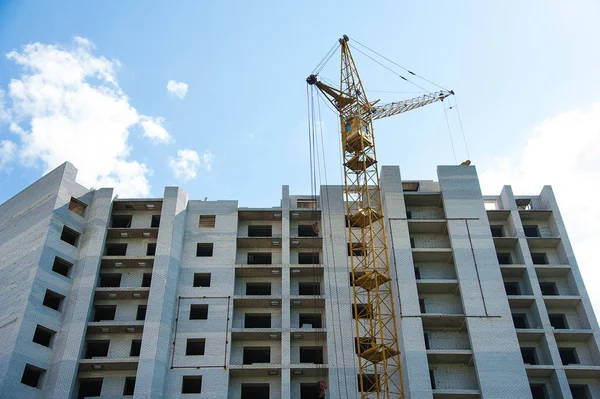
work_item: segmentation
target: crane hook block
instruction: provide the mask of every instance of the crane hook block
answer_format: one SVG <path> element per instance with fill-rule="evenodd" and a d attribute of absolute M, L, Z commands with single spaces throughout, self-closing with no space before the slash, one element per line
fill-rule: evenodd
<path fill-rule="evenodd" d="M 307 83 L 311 85 L 313 85 L 317 83 L 317 75 L 313 74 L 311 74 L 306 80 Z"/>

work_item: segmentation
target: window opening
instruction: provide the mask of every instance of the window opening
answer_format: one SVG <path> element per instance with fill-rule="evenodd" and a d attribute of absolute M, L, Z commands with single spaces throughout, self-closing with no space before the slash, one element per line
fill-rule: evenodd
<path fill-rule="evenodd" d="M 536 351 L 534 347 L 522 347 L 520 348 L 524 364 L 536 365 L 538 364 L 537 360 Z"/>
<path fill-rule="evenodd" d="M 414 267 L 414 271 L 415 277 L 417 280 L 421 279 L 421 276 L 419 267 Z"/>
<path fill-rule="evenodd" d="M 191 305 L 190 306 L 190 320 L 206 320 L 208 317 L 208 305 L 206 304 L 193 304 Z"/>
<path fill-rule="evenodd" d="M 379 379 L 377 374 L 358 374 L 358 385 L 360 392 L 361 382 L 362 381 L 363 392 L 374 392 L 378 390 L 379 383 Z"/>
<path fill-rule="evenodd" d="M 361 337 L 360 340 L 360 347 L 361 353 L 369 349 L 375 345 L 376 341 L 368 337 Z M 355 344 L 355 352 L 358 356 L 359 342 L 358 338 L 354 338 Z"/>
<path fill-rule="evenodd" d="M 301 383 L 300 386 L 300 399 L 313 399 L 318 398 L 321 393 L 318 383 Z"/>
<path fill-rule="evenodd" d="M 210 287 L 211 283 L 211 273 L 194 273 L 194 276 L 193 287 Z"/>
<path fill-rule="evenodd" d="M 271 295 L 271 283 L 255 282 L 247 282 L 246 285 L 246 295 Z"/>
<path fill-rule="evenodd" d="M 66 277 L 70 276 L 69 275 L 70 269 L 73 265 L 73 264 L 61 258 L 57 257 L 55 257 L 52 269 L 53 272 L 57 273 Z"/>
<path fill-rule="evenodd" d="M 533 264 L 540 265 L 544 264 L 548 264 L 548 261 L 546 253 L 531 253 Z"/>
<path fill-rule="evenodd" d="M 321 295 L 320 284 L 319 282 L 299 282 L 298 289 L 299 296 L 300 295 Z"/>
<path fill-rule="evenodd" d="M 151 285 L 152 277 L 152 273 L 144 273 L 142 276 L 141 288 L 142 287 L 150 287 Z"/>
<path fill-rule="evenodd" d="M 46 370 L 32 365 L 30 364 L 26 364 L 22 375 L 21 382 L 23 384 L 30 386 L 34 388 L 39 388 L 40 382 L 42 376 Z"/>
<path fill-rule="evenodd" d="M 353 273 L 351 272 L 349 272 L 350 284 L 352 286 L 356 285 L 354 284 L 355 280 L 360 278 L 361 277 L 366 273 L 364 272 L 354 272 L 355 279 L 353 279 Z"/>
<path fill-rule="evenodd" d="M 577 357 L 575 348 L 558 348 L 559 352 L 562 362 L 563 365 L 578 364 L 579 364 L 578 358 Z"/>
<path fill-rule="evenodd" d="M 422 313 L 426 313 L 425 300 L 423 299 L 419 299 L 419 305 L 421 314 Z"/>
<path fill-rule="evenodd" d="M 247 264 L 272 264 L 272 254 L 270 253 L 248 253 L 247 258 Z"/>
<path fill-rule="evenodd" d="M 87 204 L 73 197 L 71 197 L 68 207 L 68 210 L 78 215 L 83 217 L 86 209 L 87 208 Z"/>
<path fill-rule="evenodd" d="M 323 364 L 323 347 L 300 347 L 300 363 Z"/>
<path fill-rule="evenodd" d="M 96 340 L 92 341 L 87 341 L 86 346 L 85 359 L 91 359 L 97 357 L 107 357 L 109 349 L 110 341 L 106 340 Z"/>
<path fill-rule="evenodd" d="M 254 313 L 246 313 L 244 316 L 244 328 L 271 328 L 271 314 L 269 313 L 264 314 Z"/>
<path fill-rule="evenodd" d="M 241 399 L 270 399 L 269 384 L 257 384 L 243 383 L 241 386 Z"/>
<path fill-rule="evenodd" d="M 272 237 L 272 226 L 270 225 L 249 225 L 248 228 L 248 237 Z"/>
<path fill-rule="evenodd" d="M 100 281 L 98 287 L 120 287 L 121 277 L 122 279 L 122 274 L 118 273 L 100 273 Z"/>
<path fill-rule="evenodd" d="M 311 314 L 299 314 L 299 322 L 300 328 L 322 328 L 322 321 L 321 314 L 315 313 Z"/>
<path fill-rule="evenodd" d="M 156 250 L 156 243 L 148 243 L 147 246 L 146 255 L 149 256 L 155 256 Z"/>
<path fill-rule="evenodd" d="M 559 295 L 556 283 L 552 282 L 541 282 L 539 283 L 542 294 L 543 295 Z"/>
<path fill-rule="evenodd" d="M 203 338 L 199 339 L 187 339 L 186 346 L 186 356 L 191 356 L 204 355 L 205 351 L 205 340 L 206 339 Z"/>
<path fill-rule="evenodd" d="M 126 377 L 123 391 L 123 395 L 130 395 L 128 396 L 134 395 L 135 386 L 136 378 L 134 377 Z"/>
<path fill-rule="evenodd" d="M 503 226 L 490 225 L 492 226 L 490 226 L 492 237 L 504 237 Z"/>
<path fill-rule="evenodd" d="M 430 348 L 429 333 L 424 333 L 424 338 L 425 348 L 428 350 L 432 348 Z"/>
<path fill-rule="evenodd" d="M 142 341 L 138 339 L 134 339 L 131 343 L 129 356 L 135 357 L 140 356 L 141 348 L 141 343 Z"/>
<path fill-rule="evenodd" d="M 547 399 L 547 393 L 545 385 L 541 384 L 530 384 L 530 388 L 532 395 L 533 399 Z"/>
<path fill-rule="evenodd" d="M 416 248 L 415 239 L 412 237 L 409 238 L 411 248 Z"/>
<path fill-rule="evenodd" d="M 539 229 L 537 225 L 531 225 L 527 226 L 525 225 L 523 226 L 524 232 L 526 237 L 540 237 Z"/>
<path fill-rule="evenodd" d="M 551 326 L 556 329 L 568 329 L 568 325 L 564 314 L 549 314 L 549 318 Z"/>
<path fill-rule="evenodd" d="M 406 211 L 406 216 L 408 220 L 413 219 L 412 212 L 413 211 Z"/>
<path fill-rule="evenodd" d="M 92 397 L 101 396 L 102 385 L 103 383 L 103 378 L 97 379 L 79 379 L 79 386 L 78 399 L 83 399 L 88 397 Z"/>
<path fill-rule="evenodd" d="M 112 218 L 111 227 L 114 228 L 130 228 L 132 224 L 133 215 L 113 215 Z"/>
<path fill-rule="evenodd" d="M 108 256 L 126 256 L 127 248 L 127 244 L 113 243 L 108 243 L 107 245 L 106 243 L 106 248 L 105 255 Z"/>
<path fill-rule="evenodd" d="M 587 399 L 591 398 L 589 391 L 587 386 L 583 385 L 569 385 L 569 386 L 573 399 Z"/>
<path fill-rule="evenodd" d="M 145 320 L 147 308 L 147 305 L 138 305 L 137 311 L 136 314 L 136 320 Z"/>
<path fill-rule="evenodd" d="M 366 256 L 367 252 L 367 250 L 363 248 L 363 244 L 358 242 L 356 243 L 352 243 L 352 248 L 351 250 L 350 243 L 347 243 L 347 248 L 348 256 Z"/>
<path fill-rule="evenodd" d="M 357 304 L 356 307 L 352 306 L 352 315 L 354 320 L 356 317 L 356 310 L 358 313 L 358 317 L 361 318 L 370 318 L 370 317 L 372 313 L 372 308 L 370 304 Z"/>
<path fill-rule="evenodd" d="M 64 299 L 66 297 L 53 291 L 47 289 L 43 300 L 43 305 L 57 311 L 60 311 L 62 302 Z"/>
<path fill-rule="evenodd" d="M 297 208 L 304 209 L 316 209 L 317 207 L 317 200 L 315 199 L 298 199 L 297 202 Z"/>
<path fill-rule="evenodd" d="M 519 283 L 517 282 L 504 282 L 504 284 L 505 290 L 507 295 L 520 295 L 520 290 Z"/>
<path fill-rule="evenodd" d="M 527 198 L 525 199 L 517 199 L 515 200 L 517 207 L 518 210 L 531 210 L 532 208 L 532 206 L 531 199 Z"/>
<path fill-rule="evenodd" d="M 60 238 L 63 241 L 73 246 L 77 246 L 78 239 L 80 235 L 78 232 L 63 225 L 63 229 Z"/>
<path fill-rule="evenodd" d="M 47 347 L 51 347 L 52 338 L 56 332 L 37 324 L 32 341 L 33 342 Z"/>
<path fill-rule="evenodd" d="M 199 257 L 212 257 L 213 255 L 213 243 L 197 243 L 197 247 L 196 256 Z"/>
<path fill-rule="evenodd" d="M 114 320 L 116 312 L 116 305 L 94 305 L 94 322 L 97 322 L 105 320 Z"/>
<path fill-rule="evenodd" d="M 302 253 L 298 253 L 298 263 L 301 264 L 320 264 L 320 254 L 317 252 L 300 252 Z"/>
<path fill-rule="evenodd" d="M 512 313 L 512 317 L 515 328 L 528 328 L 528 323 L 526 314 L 522 313 Z"/>
<path fill-rule="evenodd" d="M 202 383 L 202 376 L 182 376 L 182 387 L 181 394 L 197 394 L 201 393 Z"/>
<path fill-rule="evenodd" d="M 243 347 L 243 364 L 246 365 L 256 363 L 270 363 L 270 347 Z"/>
<path fill-rule="evenodd" d="M 403 191 L 412 192 L 418 191 L 420 183 L 418 182 L 402 182 L 402 187 Z"/>
<path fill-rule="evenodd" d="M 311 225 L 298 225 L 298 236 L 301 237 L 318 237 L 318 229 L 315 229 L 315 225 Z"/>
<path fill-rule="evenodd" d="M 510 253 L 497 253 L 497 255 L 498 263 L 501 265 L 505 265 L 512 264 L 511 255 Z"/>
<path fill-rule="evenodd" d="M 432 389 L 436 389 L 436 385 L 435 374 L 433 369 L 430 369 L 429 371 L 430 381 Z"/>
<path fill-rule="evenodd" d="M 151 222 L 151 228 L 159 228 L 160 224 L 161 216 L 159 215 L 152 215 Z"/>
<path fill-rule="evenodd" d="M 200 215 L 199 218 L 199 227 L 202 228 L 213 228 L 215 227 L 216 219 L 216 215 Z"/>

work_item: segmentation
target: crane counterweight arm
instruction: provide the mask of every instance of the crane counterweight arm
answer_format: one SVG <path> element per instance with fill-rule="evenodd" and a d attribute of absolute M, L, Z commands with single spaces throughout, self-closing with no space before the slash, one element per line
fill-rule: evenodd
<path fill-rule="evenodd" d="M 406 100 L 387 104 L 379 106 L 375 106 L 371 108 L 371 116 L 373 120 L 392 116 L 431 104 L 443 100 L 451 95 L 455 95 L 452 90 L 448 91 L 438 91 L 440 92 L 429 93 L 421 96 Z"/>

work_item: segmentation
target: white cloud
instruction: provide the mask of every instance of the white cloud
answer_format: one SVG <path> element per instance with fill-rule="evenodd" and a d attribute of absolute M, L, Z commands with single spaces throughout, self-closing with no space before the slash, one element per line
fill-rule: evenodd
<path fill-rule="evenodd" d="M 182 99 L 185 97 L 188 89 L 188 85 L 186 83 L 182 82 L 177 82 L 174 80 L 169 80 L 167 86 L 167 90 L 168 90 L 170 94 L 174 95 Z"/>
<path fill-rule="evenodd" d="M 600 270 L 596 264 L 596 248 L 600 240 L 600 209 L 595 202 L 600 195 L 600 103 L 596 103 L 588 108 L 563 112 L 544 121 L 534 128 L 530 133 L 525 146 L 520 153 L 505 156 L 495 160 L 495 166 L 486 170 L 480 174 L 480 180 L 485 194 L 499 193 L 503 184 L 512 184 L 515 195 L 538 194 L 544 184 L 552 185 L 575 252 L 576 257 L 596 313 L 600 313 L 600 291 L 595 287 L 600 278 Z"/>
<path fill-rule="evenodd" d="M 9 166 L 16 156 L 17 148 L 16 144 L 14 142 L 7 140 L 2 140 L 0 143 L 0 171 L 10 171 Z"/>
<path fill-rule="evenodd" d="M 89 40 L 77 37 L 70 48 L 58 45 L 35 43 L 27 45 L 20 51 L 11 51 L 6 57 L 21 67 L 21 76 L 10 81 L 7 98 L 10 102 L 10 130 L 20 136 L 19 151 L 20 161 L 28 165 L 41 162 L 46 172 L 68 160 L 79 169 L 78 180 L 87 187 L 111 186 L 122 196 L 143 196 L 149 194 L 150 186 L 147 178 L 151 170 L 145 165 L 130 159 L 131 148 L 128 139 L 131 127 L 141 125 L 144 130 L 144 136 L 159 142 L 168 142 L 172 138 L 164 128 L 162 118 L 145 116 L 138 113 L 118 84 L 116 74 L 120 62 L 91 54 L 94 47 Z"/>
<path fill-rule="evenodd" d="M 5 107 L 5 93 L 1 88 L 0 90 L 0 122 L 4 120 L 8 120 L 10 117 L 10 115 L 8 111 Z"/>
<path fill-rule="evenodd" d="M 177 157 L 169 157 L 169 165 L 177 179 L 186 180 L 196 179 L 199 167 L 203 167 L 205 170 L 210 171 L 212 167 L 211 163 L 215 156 L 211 152 L 207 151 L 200 157 L 196 151 L 188 149 L 182 149 L 177 151 Z"/>
<path fill-rule="evenodd" d="M 165 120 L 161 117 L 154 118 L 145 116 L 142 116 L 140 123 L 144 130 L 144 136 L 153 140 L 160 143 L 168 143 L 173 141 L 172 137 L 166 130 L 163 126 Z"/>

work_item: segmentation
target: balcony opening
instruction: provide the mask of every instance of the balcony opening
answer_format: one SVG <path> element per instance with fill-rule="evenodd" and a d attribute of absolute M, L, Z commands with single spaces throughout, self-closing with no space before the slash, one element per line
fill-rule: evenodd
<path fill-rule="evenodd" d="M 352 243 L 352 250 L 350 244 L 351 243 L 347 243 L 347 250 L 348 256 L 366 256 L 367 252 L 367 250 L 363 248 L 363 244 L 359 242 L 355 243 Z"/>
<path fill-rule="evenodd" d="M 299 225 L 298 228 L 298 236 L 301 237 L 318 237 L 318 232 L 319 230 L 315 227 L 314 223 L 313 225 Z"/>
<path fill-rule="evenodd" d="M 205 340 L 204 338 L 200 338 L 198 339 L 187 339 L 186 346 L 186 356 L 191 356 L 204 355 L 205 351 Z"/>
<path fill-rule="evenodd" d="M 39 325 L 37 325 L 33 337 L 32 342 L 42 345 L 46 347 L 51 347 L 53 337 L 57 332 Z"/>
<path fill-rule="evenodd" d="M 132 340 L 130 348 L 129 356 L 136 357 L 140 356 L 141 348 L 141 343 L 142 341 L 138 339 L 133 339 L 135 340 Z"/>
<path fill-rule="evenodd" d="M 361 353 L 371 348 L 371 347 L 375 345 L 376 341 L 375 340 L 368 337 L 361 337 L 360 340 L 360 351 Z M 359 342 L 358 338 L 354 338 L 355 344 L 355 352 L 358 356 L 359 350 Z"/>
<path fill-rule="evenodd" d="M 144 273 L 142 276 L 141 288 L 142 287 L 150 287 L 151 285 L 152 277 L 152 273 Z"/>
<path fill-rule="evenodd" d="M 182 376 L 182 385 L 181 394 L 200 394 L 202 386 L 202 376 Z"/>
<path fill-rule="evenodd" d="M 190 306 L 190 315 L 189 319 L 192 320 L 207 320 L 208 318 L 208 305 L 206 304 L 193 304 L 191 305 Z"/>
<path fill-rule="evenodd" d="M 47 289 L 43 300 L 43 305 L 52 309 L 59 311 L 61 310 L 61 306 L 65 296 L 57 293 L 53 291 Z"/>
<path fill-rule="evenodd" d="M 122 274 L 118 273 L 100 273 L 100 280 L 98 286 L 99 287 L 120 287 L 121 277 L 122 279 Z"/>
<path fill-rule="evenodd" d="M 108 320 L 114 320 L 116 312 L 117 306 L 115 305 L 94 305 L 94 317 L 93 321 L 98 322 Z"/>
<path fill-rule="evenodd" d="M 68 226 L 63 226 L 63 229 L 60 238 L 63 241 L 73 246 L 77 246 L 78 238 L 79 240 L 80 233 L 74 230 L 67 227 Z"/>
<path fill-rule="evenodd" d="M 563 365 L 578 364 L 579 364 L 579 360 L 578 360 L 575 348 L 558 348 L 561 359 Z"/>
<path fill-rule="evenodd" d="M 193 287 L 210 287 L 211 283 L 211 273 L 194 273 Z"/>
<path fill-rule="evenodd" d="M 300 347 L 300 363 L 323 364 L 323 347 Z"/>
<path fill-rule="evenodd" d="M 320 284 L 321 283 L 315 282 L 299 282 L 298 287 L 298 291 L 299 295 L 321 295 Z"/>
<path fill-rule="evenodd" d="M 105 255 L 108 256 L 126 256 L 127 248 L 127 244 L 113 243 L 107 243 L 106 246 Z"/>
<path fill-rule="evenodd" d="M 243 383 L 241 386 L 241 399 L 270 399 L 269 384 L 257 384 Z"/>
<path fill-rule="evenodd" d="M 503 226 L 493 225 L 490 226 L 492 237 L 504 237 Z"/>
<path fill-rule="evenodd" d="M 556 283 L 554 282 L 541 282 L 539 283 L 542 294 L 543 295 L 559 295 Z"/>
<path fill-rule="evenodd" d="M 247 256 L 247 264 L 272 264 L 272 253 L 248 253 Z"/>
<path fill-rule="evenodd" d="M 355 280 L 359 279 L 361 277 L 366 273 L 364 272 L 359 272 L 355 271 L 354 273 L 354 277 L 355 277 L 353 280 L 353 273 L 349 271 L 350 285 L 353 286 L 355 285 Z"/>
<path fill-rule="evenodd" d="M 152 215 L 151 222 L 151 228 L 159 228 L 160 224 L 161 216 L 159 215 Z"/>
<path fill-rule="evenodd" d="M 511 254 L 509 253 L 497 253 L 497 255 L 498 263 L 501 265 L 505 265 L 512 264 Z"/>
<path fill-rule="evenodd" d="M 87 208 L 87 204 L 73 197 L 71 197 L 68 207 L 68 210 L 78 215 L 83 217 L 86 209 Z"/>
<path fill-rule="evenodd" d="M 196 256 L 199 257 L 212 257 L 213 255 L 213 248 L 214 244 L 212 243 L 197 243 L 197 247 Z"/>
<path fill-rule="evenodd" d="M 527 225 L 529 226 L 524 225 L 523 227 L 524 231 L 526 237 L 531 238 L 540 237 L 540 234 L 539 229 L 537 225 Z"/>
<path fill-rule="evenodd" d="M 46 370 L 26 363 L 22 376 L 21 381 L 22 384 L 27 385 L 34 388 L 39 388 L 40 386 L 41 379 Z"/>
<path fill-rule="evenodd" d="M 359 373 L 358 378 L 358 387 L 360 392 L 362 387 L 362 392 L 376 392 L 379 388 L 379 379 L 377 374 L 366 374 L 360 375 Z"/>
<path fill-rule="evenodd" d="M 302 253 L 298 253 L 298 263 L 301 264 L 320 264 L 320 254 L 317 252 L 300 252 Z"/>
<path fill-rule="evenodd" d="M 269 313 L 264 314 L 254 313 L 246 313 L 244 316 L 244 328 L 271 328 L 271 314 Z"/>
<path fill-rule="evenodd" d="M 126 396 L 130 396 L 134 395 L 135 386 L 136 378 L 134 377 L 126 377 L 123 391 L 123 395 Z"/>
<path fill-rule="evenodd" d="M 90 359 L 98 357 L 107 357 L 109 349 L 110 341 L 106 340 L 96 340 L 92 341 L 87 341 L 86 344 L 85 359 Z"/>
<path fill-rule="evenodd" d="M 65 260 L 58 257 L 55 257 L 52 269 L 52 271 L 66 277 L 68 277 L 72 266 L 73 266 L 73 264 Z"/>
<path fill-rule="evenodd" d="M 114 228 L 130 228 L 132 224 L 133 215 L 114 215 L 112 216 L 111 227 Z"/>
<path fill-rule="evenodd" d="M 520 328 L 522 329 L 529 328 L 527 317 L 527 315 L 523 313 L 512 313 L 512 317 L 515 328 Z"/>
<path fill-rule="evenodd" d="M 520 290 L 519 283 L 517 282 L 504 282 L 504 284 L 505 290 L 507 295 L 520 295 Z"/>
<path fill-rule="evenodd" d="M 248 237 L 272 237 L 272 226 L 270 225 L 249 225 L 248 228 Z"/>
<path fill-rule="evenodd" d="M 414 267 L 415 280 L 416 279 L 418 280 L 421 279 L 421 276 L 419 267 Z"/>
<path fill-rule="evenodd" d="M 79 379 L 79 389 L 77 399 L 83 399 L 89 397 L 97 397 L 101 396 L 103 380 L 102 378 L 98 378 L 90 379 L 84 378 L 86 379 Z"/>
<path fill-rule="evenodd" d="M 138 305 L 137 311 L 136 314 L 136 320 L 145 320 L 147 309 L 147 305 Z"/>
<path fill-rule="evenodd" d="M 318 383 L 301 383 L 300 386 L 300 399 L 313 399 L 318 398 L 321 394 L 320 388 Z"/>
<path fill-rule="evenodd" d="M 518 210 L 530 210 L 534 207 L 532 207 L 532 202 L 530 198 L 526 198 L 522 199 L 517 199 L 515 200 L 517 207 Z"/>
<path fill-rule="evenodd" d="M 300 328 L 322 328 L 322 321 L 321 314 L 315 313 L 311 313 L 313 314 L 299 314 L 299 324 Z"/>
<path fill-rule="evenodd" d="M 156 243 L 148 243 L 147 245 L 146 256 L 155 256 L 156 250 Z"/>
<path fill-rule="evenodd" d="M 566 318 L 564 314 L 549 314 L 549 320 L 552 327 L 556 329 L 568 329 L 568 326 Z"/>
<path fill-rule="evenodd" d="M 591 395 L 589 389 L 586 385 L 569 385 L 569 386 L 573 399 L 591 399 Z"/>
<path fill-rule="evenodd" d="M 270 347 L 243 347 L 243 364 L 247 365 L 255 363 L 270 363 Z"/>
<path fill-rule="evenodd" d="M 199 227 L 202 228 L 214 228 L 216 223 L 216 215 L 199 215 Z"/>
<path fill-rule="evenodd" d="M 268 283 L 256 282 L 247 282 L 246 285 L 246 295 L 271 295 L 271 283 L 267 282 Z"/>
<path fill-rule="evenodd" d="M 546 253 L 531 253 L 532 260 L 533 264 L 538 265 L 543 265 L 548 264 L 548 259 Z"/>
<path fill-rule="evenodd" d="M 536 352 L 536 349 L 533 347 L 522 347 L 520 348 L 524 364 L 536 365 L 538 364 Z"/>
<path fill-rule="evenodd" d="M 317 207 L 317 200 L 315 199 L 298 199 L 297 202 L 297 208 L 304 209 L 316 209 Z"/>

